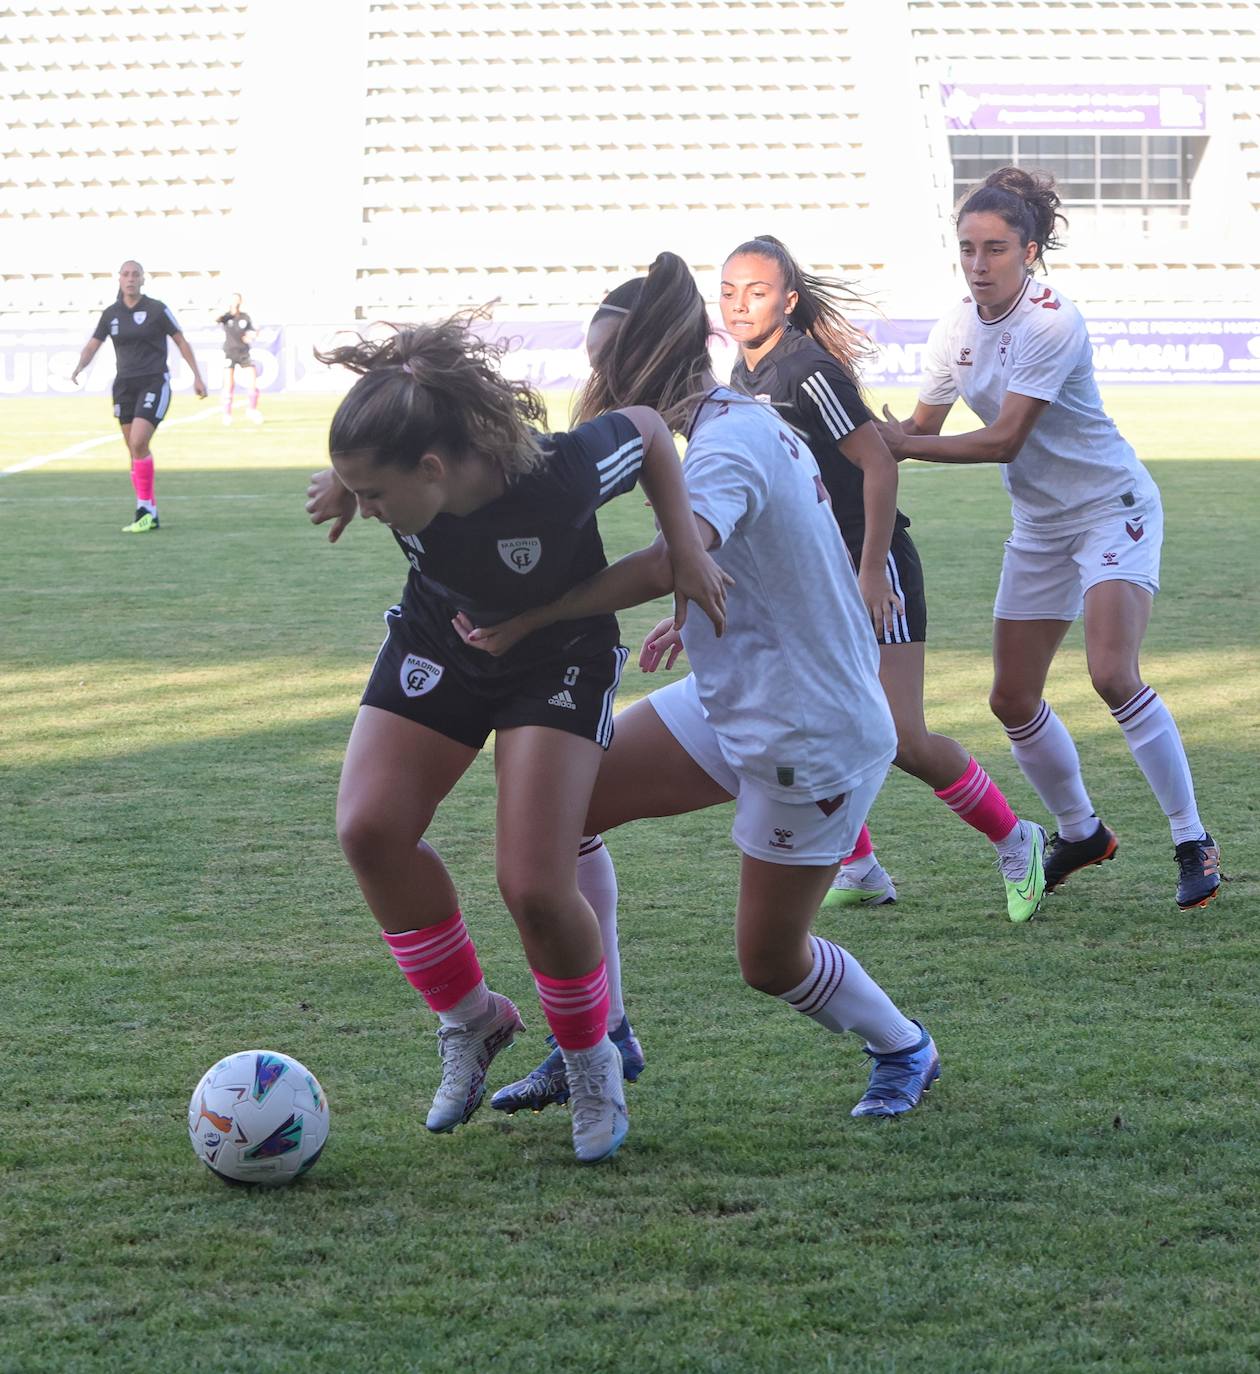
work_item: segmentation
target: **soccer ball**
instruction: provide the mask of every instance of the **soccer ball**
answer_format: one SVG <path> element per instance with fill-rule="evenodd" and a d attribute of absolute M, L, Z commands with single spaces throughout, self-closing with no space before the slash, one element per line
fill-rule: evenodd
<path fill-rule="evenodd" d="M 329 1129 L 328 1102 L 318 1081 L 300 1062 L 282 1053 L 248 1049 L 221 1059 L 206 1072 L 192 1094 L 188 1115 L 189 1134 L 195 1153 L 210 1170 L 226 1182 L 280 1186 L 307 1172 L 316 1162 L 326 1142 Z"/>

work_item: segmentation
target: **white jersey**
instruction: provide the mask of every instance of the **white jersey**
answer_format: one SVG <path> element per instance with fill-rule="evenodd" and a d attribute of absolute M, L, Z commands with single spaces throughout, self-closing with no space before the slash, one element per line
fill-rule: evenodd
<path fill-rule="evenodd" d="M 788 430 L 769 407 L 720 386 L 702 406 L 687 445 L 683 470 L 693 510 L 713 527 L 721 542 L 712 557 L 736 582 L 728 589 L 726 633 L 718 640 L 708 619 L 692 609 L 682 633 L 701 701 L 725 758 L 735 773 L 785 801 L 810 802 L 834 798 L 888 767 L 896 751 L 895 729 L 878 676 L 878 654 L 868 615 L 814 458 L 807 445 Z"/>
<path fill-rule="evenodd" d="M 949 405 L 960 395 L 987 427 L 996 421 L 1007 391 L 1049 402 L 1014 460 L 1000 467 L 1016 523 L 1044 532 L 1066 533 L 1090 528 L 1112 511 L 1139 501 L 1159 500 L 1155 483 L 1103 408 L 1094 375 L 1091 345 L 1085 322 L 1076 307 L 1052 287 L 1029 277 L 1016 301 L 998 320 L 982 320 L 971 297 L 965 298 L 933 328 L 926 351 L 925 374 L 919 398 L 924 405 Z"/>

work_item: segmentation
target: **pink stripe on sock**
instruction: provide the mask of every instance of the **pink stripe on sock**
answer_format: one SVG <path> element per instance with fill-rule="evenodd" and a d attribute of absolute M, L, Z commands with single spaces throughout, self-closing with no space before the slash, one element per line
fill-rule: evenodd
<path fill-rule="evenodd" d="M 866 858 L 874 852 L 871 834 L 867 826 L 863 824 L 853 851 L 841 863 L 845 865 Z"/>
<path fill-rule="evenodd" d="M 975 759 L 970 758 L 965 773 L 950 787 L 934 792 L 961 820 L 981 832 L 994 843 L 1006 838 L 1018 823 L 1017 818 L 1003 794 Z"/>
<path fill-rule="evenodd" d="M 609 1003 L 609 996 L 605 962 L 601 959 L 596 968 L 586 975 L 573 979 L 555 979 L 533 970 L 541 1005 L 553 1035 L 561 1049 L 578 1051 L 593 1048 L 606 1035 Z"/>
<path fill-rule="evenodd" d="M 421 995 L 432 1010 L 439 1012 L 449 1009 L 475 988 L 482 978 L 482 970 L 461 914 L 458 910 L 453 916 L 437 925 L 418 930 L 395 933 L 382 931 L 382 935 L 405 978 Z"/>
<path fill-rule="evenodd" d="M 131 470 L 132 483 L 138 500 L 142 502 L 152 502 L 154 491 L 154 462 L 151 456 L 143 459 L 133 459 Z"/>

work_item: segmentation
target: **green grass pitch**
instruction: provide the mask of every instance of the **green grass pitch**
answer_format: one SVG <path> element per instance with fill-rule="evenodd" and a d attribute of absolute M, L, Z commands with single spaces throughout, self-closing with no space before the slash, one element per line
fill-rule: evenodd
<path fill-rule="evenodd" d="M 333 548 L 303 515 L 305 474 L 321 465 L 330 400 L 271 400 L 265 426 L 222 429 L 215 414 L 158 432 L 159 535 L 123 537 L 134 506 L 118 441 L 0 479 L 2 684 L 0 942 L 0 1372 L 236 1371 L 616 1371 L 1236 1372 L 1260 1369 L 1260 938 L 1257 934 L 1257 765 L 1260 761 L 1259 453 L 1254 389 L 1114 389 L 1111 406 L 1160 482 L 1168 514 L 1163 580 L 1143 667 L 1178 719 L 1231 884 L 1208 910 L 1178 913 L 1167 826 L 1085 674 L 1079 627 L 1056 662 L 1048 693 L 1079 742 L 1092 795 L 1122 839 L 1118 861 L 1076 877 L 1027 928 L 1009 925 L 987 846 L 911 779 L 893 774 L 871 819 L 882 857 L 901 885 L 897 907 L 821 920 L 938 1039 L 945 1075 L 919 1112 L 894 1124 L 849 1119 L 866 1077 L 858 1042 L 831 1037 L 740 984 L 730 938 L 737 864 L 726 809 L 616 831 L 628 1002 L 649 1063 L 630 1095 L 631 1137 L 607 1167 L 576 1167 L 564 1111 L 503 1120 L 487 1109 L 451 1137 L 428 1137 L 421 1119 L 437 1077 L 431 1019 L 392 967 L 334 841 L 333 803 L 343 745 L 404 566 L 384 531 L 357 525 Z M 1025 815 L 1041 815 L 987 709 L 990 614 L 1009 509 L 996 472 L 906 466 L 901 490 L 929 576 L 928 722 L 970 747 Z M 194 1160 L 184 1107 L 199 1074 L 221 1053 L 255 1045 L 293 1053 L 319 1074 L 332 1104 L 330 1147 L 308 1180 L 277 1193 L 228 1191 Z M 522 1005 L 531 1033 L 493 1067 L 492 1087 L 522 1073 L 542 1051 L 545 1028 L 515 935 L 493 886 L 492 763 L 486 753 L 442 809 L 431 837 L 451 865 L 490 979 Z M 105 401 L 6 401 L 0 468 L 111 432 Z M 612 553 L 647 537 L 648 515 L 633 496 L 608 507 L 602 522 Z M 659 612 L 648 606 L 622 618 L 631 647 Z M 622 704 L 652 685 L 631 667 Z"/>

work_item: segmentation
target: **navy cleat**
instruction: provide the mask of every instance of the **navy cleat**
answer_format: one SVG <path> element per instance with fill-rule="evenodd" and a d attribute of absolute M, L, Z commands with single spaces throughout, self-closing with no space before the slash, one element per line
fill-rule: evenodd
<path fill-rule="evenodd" d="M 549 1105 L 562 1105 L 570 1099 L 570 1088 L 563 1056 L 553 1036 L 547 1036 L 548 1042 L 553 1048 L 546 1058 L 524 1078 L 502 1088 L 493 1095 L 490 1104 L 493 1109 L 511 1114 L 524 1109 L 540 1112 Z M 645 1057 L 641 1046 L 634 1034 L 625 1016 L 609 1036 L 621 1055 L 624 1081 L 635 1082 L 645 1066 Z"/>
<path fill-rule="evenodd" d="M 1209 833 L 1205 833 L 1201 839 L 1185 841 L 1175 846 L 1175 857 L 1179 871 L 1176 898 L 1179 909 L 1184 910 L 1206 906 L 1218 893 L 1221 881 L 1219 848 Z"/>
<path fill-rule="evenodd" d="M 923 1034 L 918 1044 L 908 1049 L 886 1054 L 877 1054 L 869 1049 L 865 1051 L 873 1060 L 866 1093 L 850 1113 L 855 1117 L 892 1117 L 908 1112 L 919 1104 L 923 1096 L 940 1076 L 940 1059 L 935 1043 L 923 1027 L 916 1021 Z"/>
<path fill-rule="evenodd" d="M 1052 893 L 1072 875 L 1086 867 L 1100 864 L 1114 858 L 1118 848 L 1117 836 L 1100 820 L 1094 833 L 1082 840 L 1071 841 L 1063 839 L 1057 832 L 1052 835 L 1046 847 L 1044 856 L 1045 892 Z"/>

